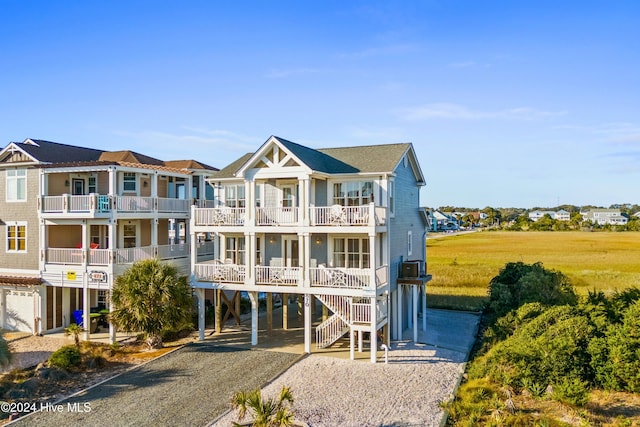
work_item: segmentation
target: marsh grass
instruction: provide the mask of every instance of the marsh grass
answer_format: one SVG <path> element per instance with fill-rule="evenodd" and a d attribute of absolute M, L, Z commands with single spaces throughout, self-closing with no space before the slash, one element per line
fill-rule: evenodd
<path fill-rule="evenodd" d="M 560 271 L 570 278 L 578 293 L 582 296 L 595 289 L 608 293 L 634 286 L 640 286 L 640 233 L 636 232 L 477 232 L 468 234 L 452 235 L 427 240 L 428 272 L 434 277 L 427 285 L 428 304 L 432 307 L 472 310 L 480 310 L 486 301 L 489 282 L 507 262 L 523 262 L 527 263 L 542 262 L 546 268 Z"/>

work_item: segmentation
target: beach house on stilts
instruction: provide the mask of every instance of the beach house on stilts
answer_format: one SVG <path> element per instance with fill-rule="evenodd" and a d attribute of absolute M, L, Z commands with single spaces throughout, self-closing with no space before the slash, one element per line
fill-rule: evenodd
<path fill-rule="evenodd" d="M 327 347 L 348 334 L 353 360 L 356 339 L 362 347 L 363 336 L 368 336 L 372 362 L 376 362 L 376 351 L 380 340 L 401 339 L 404 330 L 417 324 L 417 313 L 426 307 L 425 291 L 427 280 L 425 239 L 428 219 L 420 207 L 419 194 L 425 180 L 411 143 L 315 149 L 273 136 L 254 152 L 245 155 L 213 175 L 208 181 L 214 191 L 214 206 L 191 208 L 192 283 L 199 301 L 199 336 L 204 339 L 205 317 L 205 300 L 213 300 L 218 308 L 224 302 L 232 315 L 237 316 L 237 295 L 247 293 L 251 302 L 252 344 L 258 345 L 258 295 L 266 295 L 268 312 L 276 294 L 286 304 L 289 298 L 298 297 L 303 301 L 304 350 L 310 354 L 313 340 L 317 347 Z M 312 306 L 316 306 L 316 301 L 322 304 L 324 321 L 313 325 Z M 211 245 L 209 256 L 199 255 L 196 245 Z M 216 327 L 221 330 L 219 314 Z"/>

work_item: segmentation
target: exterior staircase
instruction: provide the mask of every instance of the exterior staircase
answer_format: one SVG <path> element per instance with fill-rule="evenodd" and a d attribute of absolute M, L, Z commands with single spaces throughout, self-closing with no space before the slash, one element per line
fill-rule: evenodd
<path fill-rule="evenodd" d="M 317 348 L 324 348 L 328 347 L 334 343 L 348 332 L 352 324 L 363 320 L 357 318 L 363 315 L 361 308 L 356 311 L 357 314 L 354 319 L 354 307 L 353 298 L 339 295 L 318 295 L 317 298 L 334 313 L 329 318 L 316 327 L 316 342 Z"/>

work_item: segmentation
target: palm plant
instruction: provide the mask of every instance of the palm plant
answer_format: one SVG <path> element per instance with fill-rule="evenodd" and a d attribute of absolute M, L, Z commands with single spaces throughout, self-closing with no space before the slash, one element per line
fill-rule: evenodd
<path fill-rule="evenodd" d="M 115 308 L 111 311 L 109 319 L 122 330 L 129 332 L 145 332 L 149 348 L 162 348 L 162 332 L 179 326 L 190 320 L 193 302 L 191 289 L 185 276 L 180 276 L 176 268 L 166 263 L 162 263 L 156 259 L 148 259 L 135 263 L 120 276 L 116 280 L 111 295 L 111 300 Z"/>
<path fill-rule="evenodd" d="M 81 333 L 85 332 L 85 331 L 82 327 L 75 323 L 71 323 L 66 329 L 65 327 L 65 335 L 72 335 L 74 339 L 75 345 L 78 349 L 80 345 L 80 340 L 79 338 Z"/>
<path fill-rule="evenodd" d="M 238 410 L 238 420 L 242 421 L 249 410 L 253 418 L 249 424 L 244 424 L 234 423 L 235 426 L 249 425 L 255 427 L 282 427 L 295 425 L 293 412 L 290 410 L 293 403 L 293 397 L 289 387 L 283 386 L 277 398 L 271 398 L 263 400 L 260 389 L 256 389 L 248 392 L 241 391 L 234 394 L 232 401 L 233 407 Z"/>

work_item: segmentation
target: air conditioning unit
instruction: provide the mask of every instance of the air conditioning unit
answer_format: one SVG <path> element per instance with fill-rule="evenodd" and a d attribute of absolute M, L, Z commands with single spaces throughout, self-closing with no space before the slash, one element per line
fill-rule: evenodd
<path fill-rule="evenodd" d="M 402 273 L 401 271 L 402 278 L 415 278 L 419 277 L 420 273 L 420 261 L 408 261 L 402 263 Z"/>

